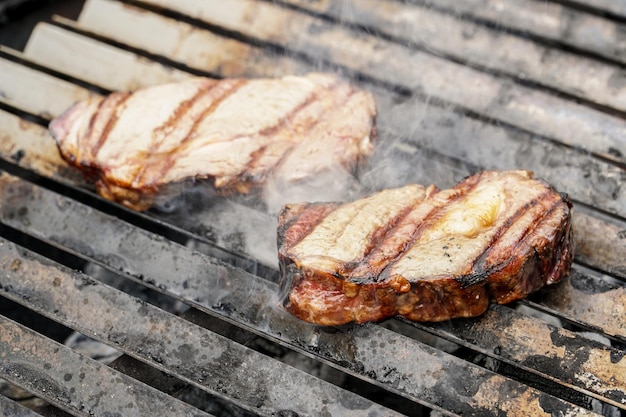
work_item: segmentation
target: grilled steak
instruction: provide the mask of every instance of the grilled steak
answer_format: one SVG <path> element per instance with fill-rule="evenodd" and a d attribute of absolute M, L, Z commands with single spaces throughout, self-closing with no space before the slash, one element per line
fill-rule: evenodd
<path fill-rule="evenodd" d="M 484 172 L 468 177 L 451 189 L 444 190 L 416 185 L 382 191 L 369 197 L 345 204 L 327 203 L 287 204 L 279 214 L 278 237 L 281 291 L 285 306 L 293 315 L 310 322 L 325 325 L 336 325 L 352 322 L 376 321 L 399 314 L 414 321 L 435 321 L 480 315 L 487 309 L 490 300 L 506 303 L 519 299 L 547 284 L 557 283 L 569 270 L 573 257 L 573 244 L 570 223 L 571 204 L 567 196 L 558 193 L 527 171 Z"/>
<path fill-rule="evenodd" d="M 349 170 L 371 152 L 374 133 L 375 103 L 372 95 L 356 88 L 332 75 L 315 73 L 304 76 L 290 76 L 278 79 L 224 79 L 192 78 L 182 82 L 150 87 L 130 93 L 117 92 L 103 98 L 95 98 L 77 103 L 50 124 L 50 130 L 64 159 L 94 180 L 101 195 L 138 210 L 150 208 L 154 197 L 168 185 L 190 179 L 210 179 L 218 191 L 246 193 L 274 175 L 285 182 L 302 180 L 330 166 L 342 166 Z"/>

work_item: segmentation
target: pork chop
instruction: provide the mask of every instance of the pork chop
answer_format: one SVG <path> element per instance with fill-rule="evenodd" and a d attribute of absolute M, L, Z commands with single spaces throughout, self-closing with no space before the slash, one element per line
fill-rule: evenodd
<path fill-rule="evenodd" d="M 282 182 L 298 181 L 314 175 L 331 166 L 340 166 L 350 170 L 371 153 L 375 130 L 375 102 L 372 95 L 330 74 L 313 73 L 303 76 L 289 76 L 273 79 L 213 79 L 197 77 L 180 82 L 149 87 L 132 92 L 116 92 L 104 97 L 95 97 L 77 103 L 50 124 L 50 131 L 64 159 L 94 181 L 98 192 L 103 196 L 137 210 L 144 210 L 151 206 L 155 196 L 165 192 L 169 185 L 187 180 L 208 179 L 220 193 L 246 193 L 261 186 L 272 176 L 279 176 Z"/>
<path fill-rule="evenodd" d="M 400 188 L 386 190 L 350 203 L 302 203 L 286 205 L 278 216 L 278 238 L 281 293 L 287 310 L 303 320 L 324 325 L 337 325 L 352 322 L 376 321 L 399 315 L 415 321 L 436 321 L 481 315 L 492 301 L 503 304 L 522 298 L 545 285 L 556 283 L 569 272 L 573 257 L 573 243 L 571 227 L 571 204 L 567 196 L 559 193 L 528 171 L 486 172 L 468 177 L 451 189 L 441 191 L 433 186 L 408 185 Z"/>

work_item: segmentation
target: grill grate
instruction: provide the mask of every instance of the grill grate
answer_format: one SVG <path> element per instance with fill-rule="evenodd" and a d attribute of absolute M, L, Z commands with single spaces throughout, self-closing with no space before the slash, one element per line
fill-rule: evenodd
<path fill-rule="evenodd" d="M 143 1 L 87 0 L 76 22 L 58 17 L 35 28 L 23 53 L 0 46 L 0 305 L 15 303 L 69 331 L 77 331 L 124 353 L 108 367 L 50 339 L 22 318 L 0 314 L 0 376 L 52 404 L 36 411 L 45 415 L 152 415 L 165 412 L 174 415 L 455 415 L 626 415 L 626 262 L 626 152 L 625 13 L 599 0 L 593 3 L 477 0 L 471 2 L 371 0 L 284 1 L 230 0 L 228 8 L 219 0 Z M 529 168 L 575 200 L 576 261 L 572 274 L 560 284 L 510 306 L 493 306 L 482 317 L 429 325 L 392 320 L 377 324 L 324 329 L 298 321 L 279 307 L 275 247 L 275 218 L 249 198 L 218 199 L 197 188 L 186 189 L 176 202 L 145 213 L 133 212 L 103 200 L 62 161 L 44 125 L 79 99 L 116 90 L 127 90 L 188 77 L 190 73 L 217 77 L 270 76 L 319 70 L 338 71 L 375 93 L 379 106 L 379 147 L 359 177 L 364 191 L 419 181 L 447 187 L 476 169 Z M 28 416 L 33 412 L 0 394 L 0 412 Z"/>

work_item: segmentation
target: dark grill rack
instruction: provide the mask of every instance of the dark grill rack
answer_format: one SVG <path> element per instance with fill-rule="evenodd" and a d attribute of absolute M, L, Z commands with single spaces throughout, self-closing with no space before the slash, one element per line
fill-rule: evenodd
<path fill-rule="evenodd" d="M 506 415 L 626 415 L 626 113 L 626 11 L 611 1 L 455 0 L 422 1 L 370 0 L 228 0 L 131 1 L 87 0 L 77 22 L 58 17 L 35 28 L 23 52 L 0 46 L 0 308 L 0 377 L 51 404 L 32 410 L 0 394 L 0 415 L 273 415 L 277 416 Z M 45 125 L 79 99 L 116 90 L 127 90 L 195 75 L 218 77 L 270 76 L 319 70 L 338 72 L 375 93 L 379 105 L 377 151 L 359 176 L 365 191 L 415 182 L 447 187 L 478 169 L 529 169 L 573 198 L 576 259 L 572 274 L 561 283 L 510 306 L 493 306 L 480 318 L 421 325 L 396 319 L 377 324 L 323 329 L 294 319 L 279 306 L 275 251 L 275 218 L 249 198 L 222 199 L 210 196 L 202 187 L 186 190 L 176 202 L 145 213 L 133 212 L 101 199 L 85 181 L 61 160 Z M 79 332 L 124 354 L 107 366 L 59 342 L 54 329 Z"/>

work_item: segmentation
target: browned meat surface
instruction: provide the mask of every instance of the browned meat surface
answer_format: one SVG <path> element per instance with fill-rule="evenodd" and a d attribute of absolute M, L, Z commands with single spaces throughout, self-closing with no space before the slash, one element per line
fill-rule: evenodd
<path fill-rule="evenodd" d="M 272 177 L 284 182 L 299 181 L 331 167 L 342 166 L 351 171 L 362 157 L 371 154 L 374 133 L 375 105 L 373 96 L 329 74 L 312 73 L 306 76 L 290 76 L 277 79 L 223 79 L 192 78 L 182 82 L 150 87 L 131 93 L 116 92 L 106 97 L 79 102 L 50 124 L 50 130 L 64 159 L 94 180 L 100 195 L 141 211 L 151 206 L 154 196 L 163 191 L 167 185 L 190 179 L 210 179 L 219 191 L 245 193 Z"/>
<path fill-rule="evenodd" d="M 416 321 L 440 321 L 452 318 L 478 316 L 486 310 L 490 301 L 506 303 L 519 299 L 547 284 L 555 283 L 568 273 L 573 257 L 570 204 L 567 196 L 556 192 L 544 182 L 536 179 L 527 171 L 483 172 L 467 178 L 451 189 L 440 191 L 433 186 L 427 188 L 417 185 L 387 190 L 347 204 L 323 203 L 292 204 L 285 206 L 279 215 L 278 236 L 281 290 L 286 308 L 294 315 L 309 322 L 326 325 L 336 325 L 352 322 L 377 321 L 391 316 L 400 315 Z"/>

